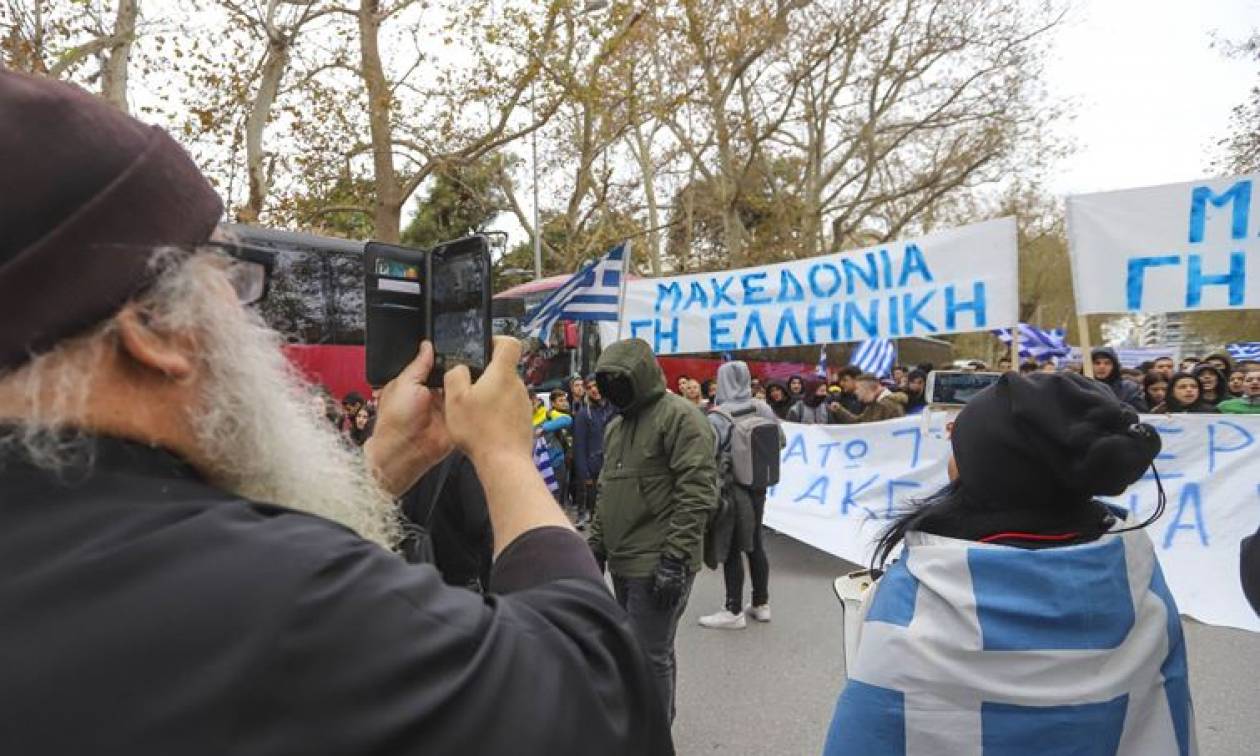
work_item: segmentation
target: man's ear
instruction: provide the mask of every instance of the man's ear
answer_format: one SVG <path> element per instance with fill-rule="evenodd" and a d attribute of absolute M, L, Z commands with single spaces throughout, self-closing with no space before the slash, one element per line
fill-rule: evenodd
<path fill-rule="evenodd" d="M 192 339 L 185 335 L 166 333 L 156 330 L 150 325 L 147 313 L 133 303 L 125 306 L 115 317 L 122 349 L 136 364 L 145 369 L 159 372 L 168 378 L 179 381 L 189 378 L 194 373 L 194 365 L 189 355 L 193 347 Z"/>

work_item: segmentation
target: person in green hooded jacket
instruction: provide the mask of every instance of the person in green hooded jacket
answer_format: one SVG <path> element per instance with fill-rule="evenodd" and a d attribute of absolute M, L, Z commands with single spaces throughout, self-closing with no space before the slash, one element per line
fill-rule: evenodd
<path fill-rule="evenodd" d="M 598 389 L 620 412 L 605 429 L 604 463 L 600 473 L 595 512 L 588 539 L 597 561 L 611 572 L 616 597 L 629 616 L 632 627 L 650 661 L 672 722 L 676 673 L 674 637 L 703 555 L 704 532 L 718 499 L 715 433 L 703 413 L 687 399 L 667 392 L 662 372 L 649 345 L 639 338 L 614 343 L 602 353 L 595 370 Z"/>

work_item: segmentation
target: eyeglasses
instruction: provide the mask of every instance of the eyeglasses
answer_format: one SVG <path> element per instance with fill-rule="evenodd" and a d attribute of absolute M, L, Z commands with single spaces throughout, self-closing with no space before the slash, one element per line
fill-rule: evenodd
<path fill-rule="evenodd" d="M 244 305 L 254 304 L 264 300 L 269 290 L 271 276 L 275 266 L 275 253 L 271 250 L 230 241 L 212 240 L 196 246 L 200 248 L 214 248 L 232 260 L 225 272 L 240 302 Z"/>
<path fill-rule="evenodd" d="M 174 250 L 178 256 L 167 264 L 179 263 L 195 254 L 213 250 L 226 258 L 224 273 L 242 305 L 251 305 L 264 300 L 270 288 L 270 279 L 275 267 L 276 253 L 264 247 L 240 243 L 232 240 L 217 239 L 194 244 L 157 245 L 153 247 L 146 245 L 146 249 Z M 137 249 L 136 245 L 116 244 L 100 244 L 93 246 L 98 249 Z"/>

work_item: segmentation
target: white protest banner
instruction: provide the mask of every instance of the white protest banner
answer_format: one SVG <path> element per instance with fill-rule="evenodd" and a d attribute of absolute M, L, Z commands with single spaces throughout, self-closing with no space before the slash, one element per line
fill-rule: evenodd
<path fill-rule="evenodd" d="M 1156 463 L 1166 492 L 1167 512 L 1147 530 L 1181 612 L 1204 622 L 1260 631 L 1260 622 L 1245 600 L 1239 581 L 1239 542 L 1260 524 L 1260 416 L 1186 415 L 1143 417 L 1160 431 L 1164 449 Z M 945 424 L 952 418 L 943 412 L 863 425 L 823 426 L 784 424 L 788 442 L 784 450 L 780 483 L 768 495 L 765 523 L 776 530 L 849 561 L 869 565 L 874 541 L 891 516 L 913 500 L 929 496 L 946 483 L 946 463 L 950 453 Z M 1133 510 L 1139 521 L 1152 514 L 1158 498 L 1153 475 L 1149 475 L 1111 502 Z"/>
<path fill-rule="evenodd" d="M 856 251 L 758 267 L 628 282 L 624 294 L 620 337 L 646 339 L 658 355 L 733 351 L 987 330 L 1014 325 L 1018 316 L 1018 259 L 1014 218 L 1003 218 Z"/>
<path fill-rule="evenodd" d="M 1242 176 L 1067 197 L 1067 227 L 1077 308 L 1079 313 L 1164 312 L 1260 308 L 1260 270 L 1256 270 L 1260 247 L 1260 197 L 1253 198 L 1253 185 L 1260 176 Z M 1252 273 L 1247 275 L 1249 256 Z"/>

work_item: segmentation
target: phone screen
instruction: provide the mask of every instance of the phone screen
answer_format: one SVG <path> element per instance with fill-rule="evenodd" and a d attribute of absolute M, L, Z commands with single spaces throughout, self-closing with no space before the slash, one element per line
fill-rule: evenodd
<path fill-rule="evenodd" d="M 459 364 L 468 366 L 476 377 L 488 363 L 491 334 L 491 293 L 489 250 L 484 237 L 471 237 L 434 248 L 430 256 L 430 283 L 431 301 L 430 320 L 434 347 L 444 369 Z"/>
<path fill-rule="evenodd" d="M 964 405 L 979 392 L 998 381 L 1001 373 L 989 372 L 934 371 L 929 376 L 927 391 L 927 399 L 930 404 Z"/>

